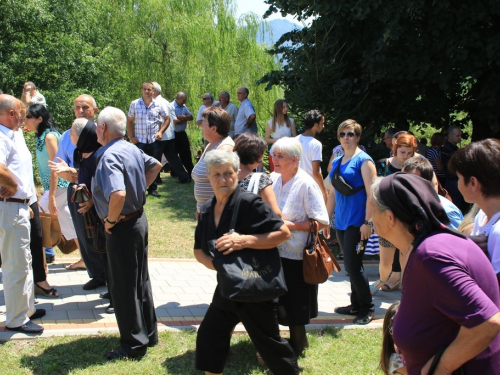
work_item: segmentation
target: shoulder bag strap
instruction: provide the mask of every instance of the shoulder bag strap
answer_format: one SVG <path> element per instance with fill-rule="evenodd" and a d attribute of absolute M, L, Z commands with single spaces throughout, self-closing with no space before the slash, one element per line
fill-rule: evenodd
<path fill-rule="evenodd" d="M 231 221 L 230 226 L 230 230 L 234 231 L 238 213 L 241 197 L 242 196 L 238 197 L 234 204 L 234 207 Z"/>
<path fill-rule="evenodd" d="M 248 186 L 247 191 L 250 191 L 254 193 L 254 194 L 258 194 L 258 190 L 260 178 L 262 174 L 263 173 L 253 173 Z"/>
<path fill-rule="evenodd" d="M 387 176 L 388 169 L 389 163 L 388 157 L 385 162 L 384 177 Z"/>

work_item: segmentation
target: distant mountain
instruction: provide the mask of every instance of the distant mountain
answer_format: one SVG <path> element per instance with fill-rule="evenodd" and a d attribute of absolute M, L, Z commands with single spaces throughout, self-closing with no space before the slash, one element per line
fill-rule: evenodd
<path fill-rule="evenodd" d="M 267 21 L 269 26 L 271 26 L 273 31 L 272 39 L 271 41 L 270 35 L 266 35 L 265 39 L 265 43 L 270 46 L 274 44 L 282 35 L 293 30 L 297 28 L 302 30 L 302 26 L 301 26 L 286 19 L 274 19 L 276 20 Z"/>

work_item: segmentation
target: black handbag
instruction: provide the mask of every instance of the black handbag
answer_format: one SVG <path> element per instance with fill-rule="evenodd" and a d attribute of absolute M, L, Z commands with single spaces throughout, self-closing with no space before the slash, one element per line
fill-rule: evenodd
<path fill-rule="evenodd" d="M 280 257 L 277 248 L 266 250 L 244 249 L 224 255 L 215 249 L 215 239 L 208 242 L 210 252 L 213 256 L 213 265 L 217 272 L 217 278 L 221 295 L 228 299 L 239 302 L 259 302 L 268 301 L 278 297 L 284 294 L 288 291 L 286 285 Z M 234 230 L 238 212 L 240 200 L 239 199 L 235 202 L 230 228 Z"/>
<path fill-rule="evenodd" d="M 336 191 L 345 196 L 350 196 L 366 188 L 364 185 L 354 188 L 347 183 L 340 173 L 340 169 L 341 159 L 337 166 L 332 175 L 331 182 Z"/>
<path fill-rule="evenodd" d="M 93 250 L 99 253 L 106 253 L 106 244 L 105 227 L 103 222 L 98 217 L 96 221 L 95 220 L 94 233 L 92 238 L 93 244 Z"/>

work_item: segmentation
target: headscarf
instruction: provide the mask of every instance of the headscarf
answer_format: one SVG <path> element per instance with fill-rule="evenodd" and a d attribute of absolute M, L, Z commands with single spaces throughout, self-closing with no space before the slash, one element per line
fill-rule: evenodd
<path fill-rule="evenodd" d="M 86 125 L 79 136 L 73 158 L 74 167 L 79 169 L 83 153 L 93 152 L 99 149 L 101 146 L 97 141 L 96 126 L 95 122 L 91 120 L 88 120 Z"/>
<path fill-rule="evenodd" d="M 417 238 L 421 240 L 437 230 L 448 232 L 454 235 L 465 237 L 454 230 L 448 228 L 445 224 L 449 224 L 449 219 L 439 200 L 438 196 L 430 183 L 426 180 L 418 176 L 401 172 L 398 172 L 382 179 L 379 190 L 380 198 L 383 203 L 392 211 L 396 218 L 409 226 L 409 231 Z"/>

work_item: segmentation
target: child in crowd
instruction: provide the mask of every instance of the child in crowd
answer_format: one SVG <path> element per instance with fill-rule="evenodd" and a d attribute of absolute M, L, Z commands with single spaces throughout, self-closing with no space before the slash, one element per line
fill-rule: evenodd
<path fill-rule="evenodd" d="M 383 339 L 380 363 L 380 367 L 385 375 L 394 374 L 399 374 L 406 375 L 407 373 L 402 356 L 397 351 L 392 334 L 392 328 L 393 320 L 399 308 L 400 301 L 397 301 L 389 307 L 384 318 L 383 327 Z"/>

